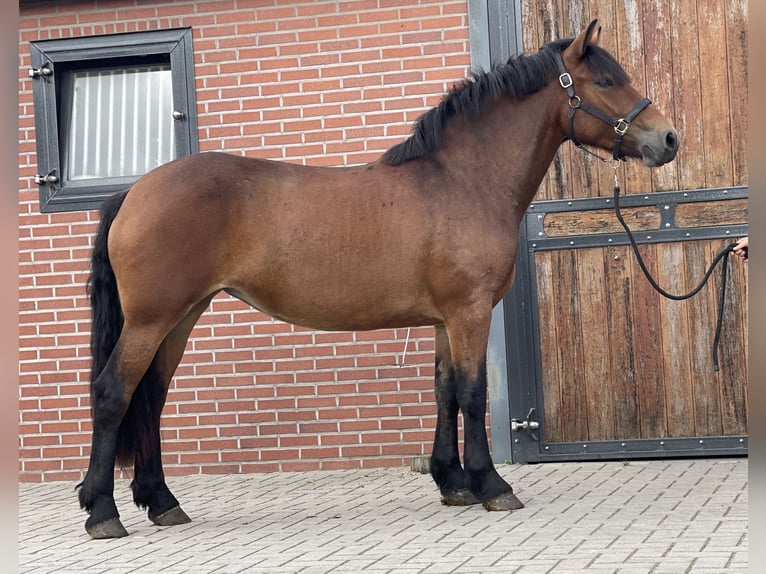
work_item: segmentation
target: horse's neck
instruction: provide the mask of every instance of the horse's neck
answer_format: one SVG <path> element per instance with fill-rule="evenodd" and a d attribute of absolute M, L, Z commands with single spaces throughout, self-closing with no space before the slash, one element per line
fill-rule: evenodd
<path fill-rule="evenodd" d="M 499 200 L 526 208 L 532 200 L 564 138 L 558 119 L 560 98 L 550 97 L 544 90 L 521 101 L 511 101 L 507 99 L 484 103 L 479 119 L 462 118 L 452 126 L 448 126 L 445 134 L 447 143 L 443 150 L 451 156 L 449 162 L 459 169 L 470 169 L 472 181 L 486 193 L 496 193 Z"/>

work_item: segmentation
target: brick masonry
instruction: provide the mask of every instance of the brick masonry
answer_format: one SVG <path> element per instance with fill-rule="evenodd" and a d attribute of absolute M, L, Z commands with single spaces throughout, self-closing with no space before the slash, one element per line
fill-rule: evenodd
<path fill-rule="evenodd" d="M 50 215 L 39 212 L 31 80 L 27 76 L 31 40 L 192 26 L 200 148 L 312 165 L 342 166 L 370 162 L 409 133 L 411 123 L 470 69 L 466 0 L 375 0 L 339 1 L 235 0 L 138 3 L 131 0 L 96 0 L 21 7 L 19 88 L 20 328 L 19 470 L 22 481 L 80 480 L 87 466 L 91 431 L 88 390 L 90 312 L 85 291 L 92 237 L 99 217 L 95 210 Z M 171 388 L 163 419 L 164 458 L 168 475 L 364 468 L 407 465 L 411 457 L 429 453 L 435 421 L 432 328 L 415 328 L 411 332 L 404 366 L 399 366 L 408 330 L 332 333 L 308 330 L 277 322 L 231 298 L 218 295 L 194 331 Z"/>

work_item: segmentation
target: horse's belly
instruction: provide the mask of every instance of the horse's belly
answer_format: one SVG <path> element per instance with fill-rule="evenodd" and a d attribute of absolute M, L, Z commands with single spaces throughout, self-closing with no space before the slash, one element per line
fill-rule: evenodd
<path fill-rule="evenodd" d="M 438 312 L 427 299 L 418 295 L 418 288 L 407 291 L 390 288 L 386 289 L 379 283 L 373 287 L 358 282 L 348 275 L 343 282 L 331 281 L 327 282 L 307 281 L 300 286 L 286 282 L 276 282 L 266 287 L 261 287 L 262 281 L 254 281 L 252 285 L 239 285 L 224 290 L 270 316 L 292 324 L 328 331 L 351 330 L 367 330 L 422 325 L 433 325 L 441 322 Z"/>

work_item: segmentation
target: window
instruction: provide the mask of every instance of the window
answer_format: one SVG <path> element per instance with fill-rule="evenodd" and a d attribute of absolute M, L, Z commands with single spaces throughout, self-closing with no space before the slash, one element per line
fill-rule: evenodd
<path fill-rule="evenodd" d="M 52 212 L 96 209 L 110 194 L 128 187 L 147 171 L 170 160 L 198 151 L 191 29 L 178 29 L 31 42 L 31 52 L 38 169 L 36 180 L 40 188 L 40 212 Z"/>

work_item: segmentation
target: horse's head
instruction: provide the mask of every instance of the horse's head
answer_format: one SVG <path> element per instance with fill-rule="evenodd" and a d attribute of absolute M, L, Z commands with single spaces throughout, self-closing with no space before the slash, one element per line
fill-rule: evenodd
<path fill-rule="evenodd" d="M 569 100 L 568 105 L 563 106 L 562 119 L 568 137 L 576 143 L 596 146 L 612 152 L 614 158 L 623 157 L 641 158 L 646 166 L 654 167 L 673 161 L 677 153 L 679 138 L 671 123 L 646 99 L 631 86 L 627 74 L 607 51 L 598 46 L 601 29 L 595 19 L 587 28 L 556 56 L 560 70 L 559 82 L 563 98 Z"/>

